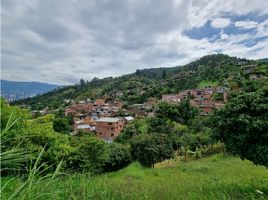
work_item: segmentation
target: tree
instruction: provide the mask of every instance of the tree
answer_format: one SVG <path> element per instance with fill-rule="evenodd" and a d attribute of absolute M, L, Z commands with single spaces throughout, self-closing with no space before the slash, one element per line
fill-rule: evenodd
<path fill-rule="evenodd" d="M 107 161 L 108 157 L 108 151 L 107 144 L 93 135 L 85 135 L 81 136 L 76 136 L 71 138 L 71 143 L 72 151 L 69 155 L 66 162 L 67 168 L 75 171 L 79 171 L 95 173 L 99 173 L 103 171 L 104 169 L 105 162 Z"/>
<path fill-rule="evenodd" d="M 162 78 L 165 79 L 167 78 L 167 71 L 165 70 L 163 70 L 162 74 Z"/>
<path fill-rule="evenodd" d="M 81 87 L 85 87 L 86 85 L 86 83 L 84 79 L 80 79 L 80 85 Z"/>
<path fill-rule="evenodd" d="M 114 144 L 109 145 L 109 149 L 108 158 L 106 162 L 105 163 L 104 170 L 107 171 L 115 171 L 121 169 L 131 163 L 132 158 L 131 160 L 130 150 L 128 146 L 117 143 L 112 143 Z"/>
<path fill-rule="evenodd" d="M 167 119 L 169 119 L 173 121 L 178 122 L 182 124 L 186 124 L 191 120 L 195 118 L 196 115 L 197 117 L 198 111 L 197 109 L 192 107 L 190 104 L 189 100 L 185 100 L 181 102 L 181 103 L 173 105 L 165 102 L 160 102 L 157 106 L 156 116 L 160 118 Z"/>
<path fill-rule="evenodd" d="M 57 165 L 69 155 L 70 147 L 68 137 L 69 136 L 58 133 L 53 130 L 53 125 L 54 115 L 46 115 L 44 116 L 29 120 L 26 120 L 22 118 L 19 120 L 25 120 L 23 124 L 18 123 L 19 127 L 14 126 L 8 131 L 9 133 L 5 136 L 7 140 L 6 146 L 14 148 L 18 146 L 30 154 L 31 159 L 27 160 L 21 168 L 23 171 L 32 164 L 35 160 L 40 154 L 43 149 L 42 157 L 40 159 L 40 163 L 44 163 L 44 169 L 46 166 L 53 165 L 49 170 L 53 171 Z M 64 166 L 64 160 L 63 163 Z"/>
<path fill-rule="evenodd" d="M 212 130 L 212 134 L 213 138 L 222 141 L 226 146 L 226 150 L 231 153 L 239 156 L 243 159 L 247 159 L 251 161 L 256 164 L 264 165 L 264 166 L 268 167 L 268 107 L 268 103 L 267 99 L 268 95 L 268 89 L 266 88 L 261 91 L 250 93 L 243 93 L 232 99 L 223 109 L 214 111 L 214 112 L 210 119 L 210 122 Z"/>
<path fill-rule="evenodd" d="M 174 154 L 174 151 L 172 145 L 172 141 L 167 137 L 169 136 L 161 134 L 153 135 L 143 134 L 145 135 L 139 135 L 134 138 L 131 142 L 131 154 L 133 158 L 134 159 L 138 160 L 142 165 L 146 167 L 150 167 L 154 166 L 155 163 L 163 161 L 163 160 L 172 158 Z"/>
<path fill-rule="evenodd" d="M 122 143 L 126 143 L 130 141 L 128 140 L 130 140 L 135 136 L 141 134 L 141 133 L 135 123 L 129 123 L 126 128 L 124 128 L 122 132 L 115 140 L 117 142 Z"/>
<path fill-rule="evenodd" d="M 71 130 L 69 123 L 67 118 L 56 118 L 53 122 L 53 128 L 56 132 L 69 134 L 69 133 Z"/>

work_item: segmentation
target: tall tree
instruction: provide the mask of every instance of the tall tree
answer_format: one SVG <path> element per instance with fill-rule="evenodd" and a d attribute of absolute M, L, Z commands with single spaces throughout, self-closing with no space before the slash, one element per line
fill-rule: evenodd
<path fill-rule="evenodd" d="M 219 140 L 225 144 L 227 151 L 231 152 L 232 154 L 240 156 L 243 159 L 247 159 L 252 161 L 253 163 L 263 165 L 268 167 L 268 98 L 268 89 L 266 88 L 261 91 L 250 93 L 243 93 L 234 98 L 226 105 L 224 109 L 215 111 L 210 120 L 212 129 L 212 135 L 215 139 Z"/>

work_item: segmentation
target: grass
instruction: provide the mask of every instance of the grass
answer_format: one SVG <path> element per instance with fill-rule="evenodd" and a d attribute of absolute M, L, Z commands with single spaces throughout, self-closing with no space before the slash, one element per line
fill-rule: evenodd
<path fill-rule="evenodd" d="M 109 173 L 93 177 L 87 174 L 77 174 L 67 175 L 59 177 L 49 184 L 45 182 L 32 186 L 34 192 L 39 194 L 37 199 L 119 199 L 203 199 L 268 199 L 268 170 L 264 167 L 254 165 L 248 161 L 243 161 L 236 157 L 217 155 L 211 157 L 185 163 L 173 160 L 156 165 L 153 169 L 144 168 L 137 163 L 134 163 L 127 167 L 117 172 Z M 10 177 L 1 178 L 3 186 L 8 180 L 9 182 L 2 194 L 2 199 L 8 199 L 16 188 L 23 184 L 23 181 L 17 178 L 10 181 Z M 34 193 L 32 196 L 38 196 Z"/>
<path fill-rule="evenodd" d="M 204 80 L 199 83 L 197 88 L 205 88 L 207 86 L 215 87 L 216 86 L 219 84 L 217 81 Z"/>

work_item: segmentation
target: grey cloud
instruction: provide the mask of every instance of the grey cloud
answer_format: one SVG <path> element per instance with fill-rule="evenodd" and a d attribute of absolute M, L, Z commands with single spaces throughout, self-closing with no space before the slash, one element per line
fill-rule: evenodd
<path fill-rule="evenodd" d="M 16 0 L 3 0 L 1 13 L 2 21 L 2 59 L 1 63 L 2 71 L 2 77 L 11 80 L 31 80 L 62 84 L 76 83 L 80 78 L 89 79 L 95 77 L 115 76 L 133 72 L 138 68 L 164 66 L 182 64 L 208 52 L 215 52 L 221 44 L 218 40 L 213 43 L 192 40 L 181 35 L 183 30 L 199 23 L 201 24 L 209 20 L 213 17 L 222 17 L 222 12 L 216 6 L 222 3 L 224 8 L 234 5 L 236 9 L 239 3 L 228 3 L 227 1 L 217 0 L 208 1 L 207 5 L 193 0 L 115 0 L 69 0 L 45 0 L 41 1 L 31 0 L 24 1 Z M 241 11 L 250 12 L 249 6 L 242 2 Z M 253 11 L 260 10 L 257 4 L 253 6 Z M 259 55 L 263 55 L 265 48 Z"/>

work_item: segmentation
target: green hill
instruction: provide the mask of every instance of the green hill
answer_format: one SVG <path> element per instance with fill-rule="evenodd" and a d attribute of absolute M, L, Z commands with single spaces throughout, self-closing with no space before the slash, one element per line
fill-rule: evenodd
<path fill-rule="evenodd" d="M 92 177 L 86 174 L 76 174 L 64 176 L 51 181 L 49 180 L 38 182 L 33 182 L 33 187 L 30 193 L 32 197 L 38 196 L 38 199 L 127 199 L 139 200 L 142 199 L 161 199 L 166 200 L 177 199 L 202 200 L 206 199 L 210 200 L 221 199 L 235 199 L 239 200 L 246 199 L 268 199 L 268 170 L 264 167 L 256 166 L 248 161 L 243 161 L 238 158 L 229 156 L 224 156 L 219 154 L 211 157 L 185 163 L 176 160 L 172 160 L 154 168 L 143 168 L 138 163 L 134 163 L 120 171 Z M 18 179 L 14 179 L 7 183 L 8 179 L 2 178 L 2 184 L 8 183 L 2 195 L 2 199 L 6 199 L 24 182 Z M 42 194 L 42 196 L 37 195 Z"/>
<path fill-rule="evenodd" d="M 257 65 L 257 70 L 265 76 L 268 76 L 268 63 L 261 61 L 257 61 L 237 58 L 222 54 L 211 55 L 205 56 L 195 61 L 183 66 L 168 68 L 155 68 L 138 70 L 134 73 L 113 78 L 114 77 L 109 77 L 102 79 L 94 78 L 91 82 L 81 80 L 79 84 L 64 87 L 59 89 L 36 97 L 18 101 L 13 104 L 24 104 L 31 107 L 31 109 L 42 109 L 46 107 L 55 108 L 67 106 L 67 103 L 63 105 L 64 99 L 71 99 L 75 101 L 83 100 L 89 98 L 94 99 L 104 97 L 108 99 L 113 99 L 118 98 L 130 104 L 137 103 L 142 103 L 151 97 L 160 98 L 162 94 L 172 93 L 191 88 L 202 87 L 208 84 L 214 86 L 229 84 L 230 89 L 241 89 L 247 91 L 254 91 L 268 83 L 266 80 L 255 81 L 249 80 L 249 75 L 244 74 L 241 66 L 246 65 Z"/>

